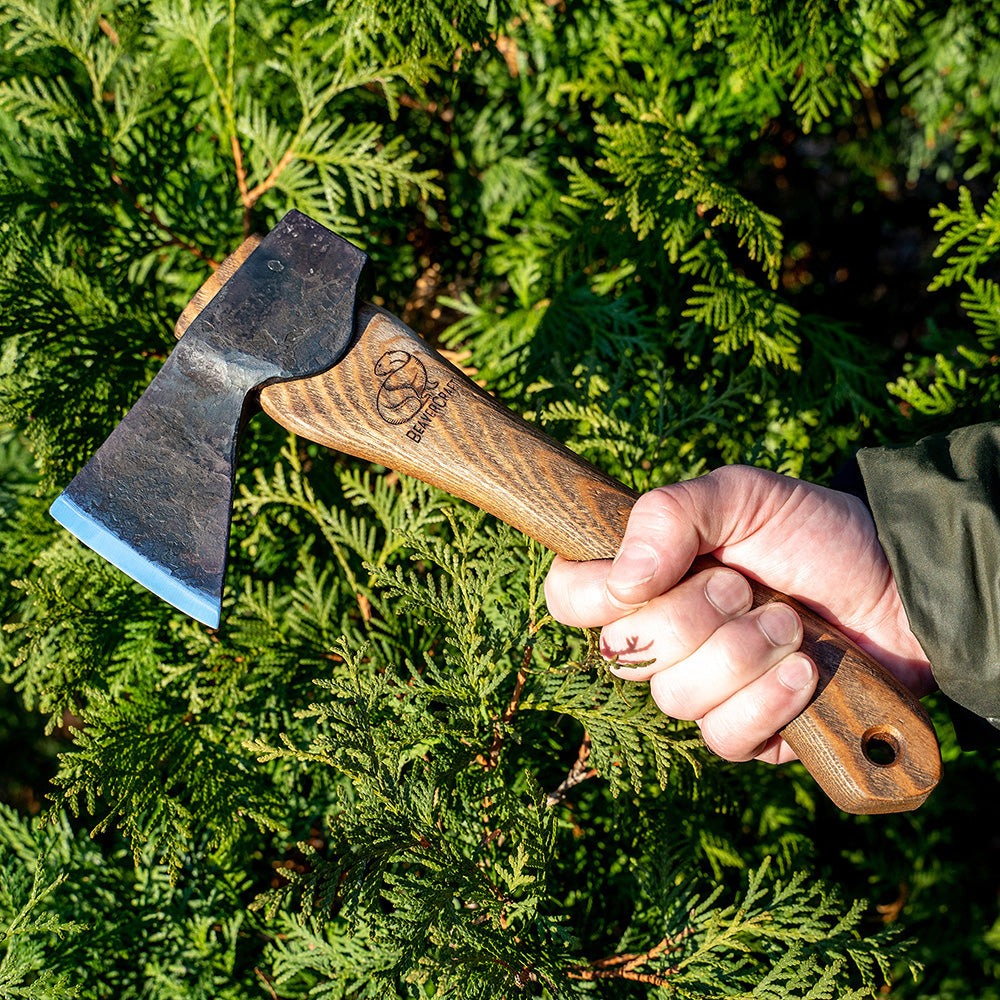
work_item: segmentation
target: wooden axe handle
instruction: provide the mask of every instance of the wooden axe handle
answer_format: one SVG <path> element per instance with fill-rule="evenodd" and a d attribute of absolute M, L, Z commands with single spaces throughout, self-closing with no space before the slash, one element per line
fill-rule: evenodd
<path fill-rule="evenodd" d="M 637 495 L 512 413 L 453 366 L 392 315 L 373 306 L 361 306 L 355 343 L 334 367 L 320 376 L 270 386 L 261 391 L 261 407 L 274 419 L 297 434 L 349 454 L 411 475 L 479 506 L 569 559 L 583 560 L 614 557 Z M 924 801 L 940 777 L 940 755 L 931 724 L 919 701 L 852 641 L 804 606 L 759 584 L 753 584 L 755 606 L 775 600 L 791 604 L 804 620 L 803 650 L 816 662 L 820 678 L 816 697 L 781 733 L 835 804 L 849 813 L 882 813 L 913 809 Z M 718 564 L 709 557 L 701 557 L 692 569 Z"/>

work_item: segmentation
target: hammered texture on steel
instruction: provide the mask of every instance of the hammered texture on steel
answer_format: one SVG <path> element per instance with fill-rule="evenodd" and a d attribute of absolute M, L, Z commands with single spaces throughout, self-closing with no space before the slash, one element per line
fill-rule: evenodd
<path fill-rule="evenodd" d="M 333 366 L 349 347 L 353 333 L 356 293 L 367 258 L 362 251 L 295 210 L 282 219 L 191 324 L 151 385 L 63 494 L 85 518 L 139 557 L 132 566 L 130 559 L 112 559 L 148 587 L 158 572 L 220 607 L 228 547 L 238 438 L 258 392 L 264 385 L 315 375 Z M 144 575 L 145 562 L 155 568 Z"/>

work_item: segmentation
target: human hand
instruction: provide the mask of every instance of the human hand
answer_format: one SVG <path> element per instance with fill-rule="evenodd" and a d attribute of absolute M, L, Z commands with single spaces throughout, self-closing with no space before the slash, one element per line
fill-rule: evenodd
<path fill-rule="evenodd" d="M 802 602 L 841 630 L 921 697 L 935 687 L 928 662 L 910 628 L 870 513 L 856 497 L 755 468 L 732 465 L 697 479 L 648 492 L 636 501 L 616 560 L 574 563 L 557 556 L 546 580 L 545 593 L 551 614 L 566 625 L 601 628 L 601 651 L 620 678 L 649 682 L 653 698 L 662 711 L 675 718 L 696 721 L 709 748 L 725 759 L 786 762 L 796 755 L 776 733 L 803 710 L 816 687 L 816 666 L 798 650 L 803 631 L 797 614 L 784 603 L 752 608 L 748 576 Z M 696 556 L 710 553 L 725 564 L 684 577 Z"/>

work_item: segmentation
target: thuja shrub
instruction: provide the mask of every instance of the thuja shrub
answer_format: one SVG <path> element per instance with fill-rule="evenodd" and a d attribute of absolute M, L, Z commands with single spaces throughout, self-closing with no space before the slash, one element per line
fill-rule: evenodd
<path fill-rule="evenodd" d="M 998 170 L 994 113 L 1000 69 L 1000 22 L 990 3 L 662 3 L 640 0 L 206 2 L 0 2 L 0 571 L 0 733 L 9 770 L 0 790 L 0 993 L 15 997 L 335 997 L 512 996 L 997 997 L 994 768 L 990 754 L 962 755 L 944 711 L 931 702 L 947 765 L 944 784 L 916 814 L 867 818 L 838 813 L 799 766 L 727 765 L 707 754 L 694 727 L 660 715 L 643 686 L 614 680 L 589 637 L 548 618 L 541 589 L 550 556 L 538 545 L 429 486 L 303 442 L 258 417 L 242 442 L 223 627 L 210 631 L 172 610 L 57 528 L 46 508 L 141 393 L 171 348 L 173 323 L 191 295 L 230 250 L 295 207 L 362 246 L 374 260 L 375 296 L 515 409 L 638 491 L 742 460 L 827 483 L 862 443 L 911 440 L 932 428 L 991 417 L 996 409 Z"/>

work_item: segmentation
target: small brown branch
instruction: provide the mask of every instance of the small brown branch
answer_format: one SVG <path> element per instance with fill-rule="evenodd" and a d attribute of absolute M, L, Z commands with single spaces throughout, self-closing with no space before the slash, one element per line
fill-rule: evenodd
<path fill-rule="evenodd" d="M 546 797 L 546 806 L 552 807 L 563 801 L 567 793 L 575 786 L 597 775 L 597 771 L 586 767 L 591 749 L 591 740 L 589 733 L 585 732 L 583 741 L 580 747 L 577 758 L 563 782 L 552 792 Z"/>
<path fill-rule="evenodd" d="M 371 622 L 373 616 L 372 611 L 371 603 L 368 597 L 362 593 L 358 593 L 356 596 L 361 613 L 364 621 L 367 623 Z"/>
<path fill-rule="evenodd" d="M 909 896 L 909 886 L 904 882 L 899 882 L 899 892 L 897 898 L 891 903 L 878 905 L 876 909 L 884 923 L 889 924 L 894 923 L 897 919 L 905 906 Z"/>
<path fill-rule="evenodd" d="M 505 61 L 510 76 L 515 79 L 519 76 L 520 69 L 518 60 L 519 50 L 516 41 L 511 37 L 498 33 L 492 37 L 496 49 Z"/>
<path fill-rule="evenodd" d="M 295 151 L 289 148 L 265 180 L 258 184 L 248 193 L 245 203 L 247 208 L 252 208 L 263 194 L 273 186 L 282 172 L 295 159 Z"/>
<path fill-rule="evenodd" d="M 118 46 L 120 42 L 119 36 L 106 17 L 102 16 L 98 20 L 98 25 L 100 29 L 111 41 L 113 45 Z"/>
<path fill-rule="evenodd" d="M 394 96 L 395 102 L 402 107 L 423 112 L 432 116 L 436 116 L 446 123 L 453 122 L 455 115 L 454 108 L 446 104 L 439 104 L 435 99 L 423 104 L 411 95 L 403 93 Z M 369 82 L 362 84 L 362 89 L 381 97 L 387 97 L 386 87 L 382 81 L 377 82 Z"/>
<path fill-rule="evenodd" d="M 248 188 L 247 173 L 244 163 L 242 149 L 238 138 L 234 133 L 231 137 L 231 146 L 240 198 L 244 209 L 243 229 L 245 238 L 249 235 L 251 226 L 250 214 L 260 197 L 276 183 L 280 175 L 295 157 L 294 148 L 290 147 L 264 180 L 252 189 Z"/>
<path fill-rule="evenodd" d="M 514 690 L 507 707 L 499 719 L 495 721 L 493 738 L 489 749 L 486 755 L 480 754 L 476 760 L 485 768 L 490 769 L 497 765 L 503 740 L 502 726 L 511 722 L 517 709 L 528 675 L 527 671 L 533 651 L 533 645 L 529 644 L 525 649 L 520 667 L 517 674 Z"/>
<path fill-rule="evenodd" d="M 522 659 L 522 663 L 517 675 L 515 687 L 510 702 L 502 717 L 502 722 L 510 724 L 517 709 L 527 677 L 527 672 L 533 652 L 533 645 L 529 644 L 525 649 Z"/>
<path fill-rule="evenodd" d="M 651 973 L 640 973 L 628 971 L 611 971 L 585 970 L 581 972 L 569 972 L 569 978 L 588 980 L 593 980 L 611 978 L 619 978 L 648 984 L 665 986 L 670 984 L 668 976 Z"/>
<path fill-rule="evenodd" d="M 134 208 L 148 219 L 168 237 L 165 246 L 176 246 L 186 250 L 209 265 L 213 271 L 219 267 L 219 262 L 206 254 L 197 246 L 181 237 L 171 229 L 169 225 L 161 220 L 154 211 L 141 205 L 136 198 L 128 189 L 117 173 L 112 173 L 111 180 L 128 195 Z"/>
<path fill-rule="evenodd" d="M 691 928 L 687 928 L 674 938 L 666 937 L 651 949 L 641 953 L 614 955 L 596 961 L 586 968 L 579 967 L 569 971 L 570 978 L 586 980 L 617 978 L 656 985 L 669 985 L 668 977 L 676 973 L 677 969 L 669 969 L 662 973 L 642 972 L 637 971 L 639 967 L 678 948 L 681 942 L 692 932 Z"/>
<path fill-rule="evenodd" d="M 279 1000 L 278 995 L 275 990 L 272 982 L 269 977 L 258 968 L 254 967 L 254 972 L 257 976 L 264 984 L 268 989 L 273 1000 Z"/>
<path fill-rule="evenodd" d="M 863 96 L 864 97 L 870 123 L 874 132 L 882 129 L 883 121 L 873 89 L 865 83 L 859 81 L 859 85 Z"/>
<path fill-rule="evenodd" d="M 240 192 L 241 200 L 245 208 L 250 208 L 248 187 L 246 177 L 246 171 L 243 162 L 242 149 L 237 137 L 234 133 L 231 137 L 231 145 L 235 166 L 238 187 Z"/>
<path fill-rule="evenodd" d="M 644 963 L 656 958 L 669 951 L 675 950 L 683 939 L 691 932 L 688 928 L 674 939 L 666 937 L 651 949 L 641 953 L 614 955 L 593 962 L 593 968 L 619 968 L 626 971 L 632 971 Z"/>

